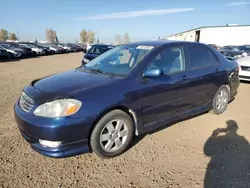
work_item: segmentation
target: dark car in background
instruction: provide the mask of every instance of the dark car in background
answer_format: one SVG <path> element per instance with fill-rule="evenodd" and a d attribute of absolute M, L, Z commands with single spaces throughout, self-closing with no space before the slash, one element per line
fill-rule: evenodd
<path fill-rule="evenodd" d="M 105 52 L 107 52 L 109 50 L 114 48 L 116 46 L 111 45 L 101 44 L 94 44 L 96 45 L 92 45 L 92 46 L 84 55 L 82 59 L 82 65 L 86 64 L 87 63 L 93 59 L 97 57 Z"/>
<path fill-rule="evenodd" d="M 21 134 L 30 144 L 34 150 L 46 156 L 58 158 L 73 156 L 92 151 L 102 158 L 111 158 L 119 155 L 128 149 L 134 137 L 141 135 L 170 123 L 178 121 L 191 116 L 210 111 L 215 114 L 222 114 L 227 108 L 229 102 L 236 96 L 239 85 L 239 66 L 237 62 L 226 59 L 221 53 L 205 44 L 181 41 L 146 41 L 120 45 L 102 54 L 85 65 L 71 70 L 36 79 L 24 88 L 14 107 L 15 119 Z"/>
<path fill-rule="evenodd" d="M 0 60 L 6 59 L 10 59 L 11 58 L 9 54 L 5 49 L 0 46 Z"/>
<path fill-rule="evenodd" d="M 82 51 L 82 47 L 76 44 L 72 43 L 67 43 L 67 45 L 71 47 L 73 52 L 77 52 Z"/>
<path fill-rule="evenodd" d="M 52 52 L 49 47 L 45 46 L 44 46 L 41 44 L 38 43 L 34 45 L 36 45 L 36 46 L 44 50 L 46 56 L 47 55 L 51 55 L 52 53 Z"/>
<path fill-rule="evenodd" d="M 31 48 L 32 52 L 36 55 L 45 55 L 45 51 L 41 48 L 39 47 L 34 43 L 27 42 L 24 42 L 20 43 L 20 45 Z"/>
<path fill-rule="evenodd" d="M 227 57 L 239 58 L 244 57 L 244 56 L 243 52 L 239 51 L 235 51 L 222 48 L 221 47 L 218 51 L 222 54 Z"/>
<path fill-rule="evenodd" d="M 243 45 L 239 46 L 236 46 L 231 50 L 236 51 L 243 53 L 245 52 L 246 53 L 245 57 L 246 55 L 250 56 L 250 45 Z"/>
<path fill-rule="evenodd" d="M 12 46 L 6 43 L 0 43 L 0 46 L 4 49 L 9 53 L 9 57 L 12 58 L 19 58 L 26 57 L 27 55 L 25 51 L 19 48 L 12 47 Z"/>
<path fill-rule="evenodd" d="M 18 48 L 24 50 L 26 53 L 28 58 L 29 57 L 36 55 L 35 54 L 30 47 L 25 46 L 18 44 L 20 43 L 16 43 L 12 42 L 12 43 L 9 42 L 8 44 L 13 47 L 16 48 Z"/>

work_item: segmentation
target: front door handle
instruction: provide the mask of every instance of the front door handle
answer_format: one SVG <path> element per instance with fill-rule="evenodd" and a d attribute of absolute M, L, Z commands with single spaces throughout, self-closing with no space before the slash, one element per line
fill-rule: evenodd
<path fill-rule="evenodd" d="M 217 69 L 219 68 L 215 69 L 215 73 L 218 74 L 219 73 L 219 69 Z"/>

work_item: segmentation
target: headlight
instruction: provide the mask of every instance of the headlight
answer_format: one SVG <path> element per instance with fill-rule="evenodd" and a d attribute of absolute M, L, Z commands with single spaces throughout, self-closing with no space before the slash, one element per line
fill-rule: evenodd
<path fill-rule="evenodd" d="M 245 52 L 242 53 L 243 56 L 247 56 L 248 54 Z"/>
<path fill-rule="evenodd" d="M 73 99 L 62 99 L 60 100 L 56 100 L 51 102 L 45 103 L 37 107 L 35 111 L 34 110 L 34 115 L 44 117 L 48 117 L 52 118 L 69 116 L 75 114 L 80 108 L 82 104 L 80 101 Z"/>
<path fill-rule="evenodd" d="M 87 63 L 88 63 L 89 61 L 91 61 L 86 58 L 84 58 L 83 61 Z"/>

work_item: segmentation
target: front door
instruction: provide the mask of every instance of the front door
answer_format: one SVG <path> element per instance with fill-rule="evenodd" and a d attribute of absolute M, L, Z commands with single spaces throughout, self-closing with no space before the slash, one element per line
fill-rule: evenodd
<path fill-rule="evenodd" d="M 173 116 L 181 113 L 184 111 L 191 109 L 193 104 L 189 102 L 190 94 L 188 88 L 190 83 L 186 79 L 187 75 L 184 55 L 183 54 L 182 45 L 178 45 L 176 46 L 169 46 L 161 50 L 156 56 L 153 61 L 149 63 L 145 70 L 150 69 L 159 68 L 163 70 L 164 74 L 158 77 L 150 78 L 142 78 L 141 84 L 142 88 L 140 95 L 142 102 L 142 112 L 143 116 L 142 119 L 144 126 Z"/>

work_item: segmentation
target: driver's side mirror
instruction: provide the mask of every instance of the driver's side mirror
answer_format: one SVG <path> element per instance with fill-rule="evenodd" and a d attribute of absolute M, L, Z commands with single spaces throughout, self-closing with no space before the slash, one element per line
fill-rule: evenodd
<path fill-rule="evenodd" d="M 162 75 L 163 75 L 163 70 L 161 69 L 154 68 L 156 69 L 150 69 L 146 70 L 143 74 L 143 77 L 147 78 L 154 77 L 158 77 Z"/>

